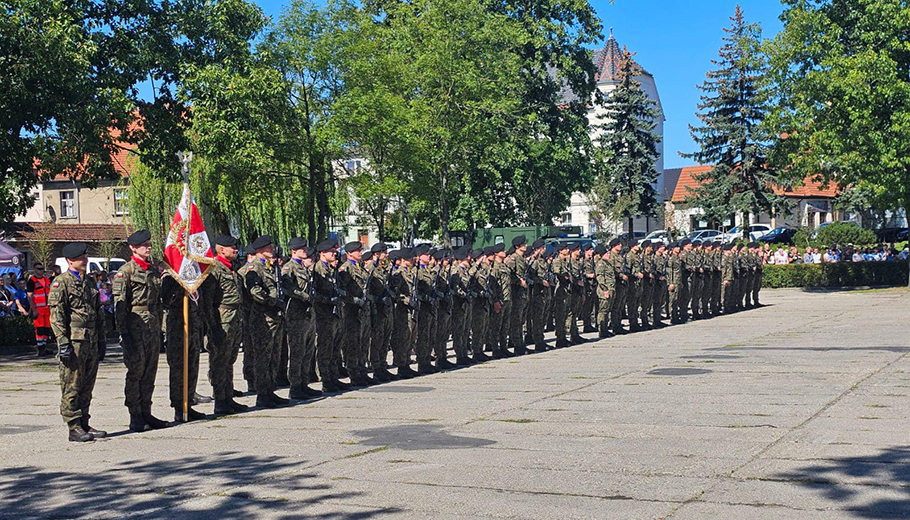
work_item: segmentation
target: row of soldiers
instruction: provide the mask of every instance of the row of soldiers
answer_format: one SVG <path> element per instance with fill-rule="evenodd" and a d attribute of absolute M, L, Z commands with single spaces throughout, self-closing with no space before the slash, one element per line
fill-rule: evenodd
<path fill-rule="evenodd" d="M 579 332 L 599 332 L 600 338 L 664 325 L 664 318 L 676 323 L 702 318 L 758 305 L 762 266 L 756 244 L 718 246 L 685 240 L 668 245 L 647 241 L 627 247 L 618 238 L 605 245 L 528 243 L 518 236 L 507 251 L 503 243 L 482 249 L 438 250 L 427 245 L 391 250 L 381 242 L 367 251 L 359 241 L 345 244 L 343 254 L 333 239 L 310 246 L 304 238 L 293 238 L 288 245 L 290 256 L 280 267 L 273 242 L 268 235 L 257 238 L 246 250 L 246 263 L 236 269 L 240 251 L 235 237 L 217 237 L 215 262 L 190 303 L 188 395 L 194 396 L 202 348 L 209 353 L 209 379 L 213 388 L 216 415 L 240 412 L 249 408 L 235 401 L 233 367 L 243 346 L 243 376 L 259 407 L 274 408 L 291 402 L 274 393 L 287 379 L 290 399 L 301 400 L 332 392 L 431 373 L 462 365 L 567 346 L 584 341 Z M 124 398 L 133 432 L 169 426 L 150 413 L 163 323 L 167 345 L 183 345 L 182 289 L 169 273 L 160 273 L 149 260 L 151 249 L 149 231 L 138 231 L 127 239 L 133 258 L 114 275 L 115 313 L 127 370 Z M 103 332 L 96 290 L 80 277 L 80 264 L 85 258 L 84 243 L 63 251 L 71 268 L 51 289 L 52 325 L 59 341 L 63 397 L 60 410 L 70 429 L 70 440 L 84 441 L 105 436 L 87 423 L 97 364 L 104 356 Z M 182 420 L 183 349 L 168 349 L 170 403 L 178 422 Z M 544 342 L 544 331 L 555 330 L 555 347 Z M 456 362 L 448 361 L 448 342 L 451 337 Z M 206 417 L 190 407 L 189 420 Z M 319 380 L 321 391 L 309 385 Z"/>

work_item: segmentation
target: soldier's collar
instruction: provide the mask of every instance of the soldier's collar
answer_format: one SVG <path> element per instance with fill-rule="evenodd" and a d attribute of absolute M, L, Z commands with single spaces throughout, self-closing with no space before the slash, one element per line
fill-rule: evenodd
<path fill-rule="evenodd" d="M 302 266 L 302 259 L 292 258 L 298 265 Z"/>
<path fill-rule="evenodd" d="M 75 271 L 71 269 L 67 270 L 74 275 L 77 279 L 81 281 L 82 279 L 82 277 L 78 271 Z"/>

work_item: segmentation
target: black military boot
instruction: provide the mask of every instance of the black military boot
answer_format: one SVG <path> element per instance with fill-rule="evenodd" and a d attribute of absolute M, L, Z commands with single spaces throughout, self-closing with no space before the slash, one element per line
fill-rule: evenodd
<path fill-rule="evenodd" d="M 168 423 L 153 416 L 150 410 L 142 412 L 142 417 L 145 423 L 152 429 L 163 429 L 168 427 Z"/>
<path fill-rule="evenodd" d="M 268 409 L 277 408 L 279 405 L 271 400 L 268 396 L 259 395 L 257 397 L 255 406 L 260 408 L 264 408 Z"/>
<path fill-rule="evenodd" d="M 179 423 L 190 422 L 205 419 L 206 415 L 191 408 L 188 408 L 187 415 L 187 421 L 184 421 L 183 412 L 180 408 L 175 408 L 175 422 Z"/>
<path fill-rule="evenodd" d="M 273 392 L 267 396 L 274 402 L 280 406 L 284 406 L 289 404 L 291 400 L 283 398 L 282 398 Z"/>
<path fill-rule="evenodd" d="M 142 432 L 147 431 L 152 429 L 150 425 L 146 421 L 142 414 L 131 413 L 130 416 L 129 429 L 134 432 Z"/>
<path fill-rule="evenodd" d="M 418 374 L 412 369 L 408 366 L 403 366 L 398 368 L 397 374 L 400 379 L 410 379 L 416 377 Z"/>
<path fill-rule="evenodd" d="M 437 369 L 428 363 L 426 364 L 418 364 L 418 368 L 417 373 L 419 375 L 429 375 L 437 373 Z"/>
<path fill-rule="evenodd" d="M 227 402 L 233 409 L 237 413 L 241 412 L 245 412 L 249 410 L 249 406 L 239 403 L 232 399 L 229 399 Z"/>
<path fill-rule="evenodd" d="M 68 440 L 74 442 L 89 442 L 95 439 L 92 434 L 86 432 L 81 426 L 77 426 L 70 429 L 69 434 Z"/>
<path fill-rule="evenodd" d="M 89 425 L 88 417 L 83 416 L 81 420 L 81 426 L 87 433 L 91 434 L 93 438 L 97 439 L 104 438 L 108 435 L 106 431 L 98 430 L 94 428 Z"/>
<path fill-rule="evenodd" d="M 194 393 L 191 399 L 190 405 L 195 405 L 211 403 L 213 401 L 212 397 L 204 396 L 198 393 Z"/>
<path fill-rule="evenodd" d="M 534 353 L 538 353 L 545 352 L 549 349 L 548 345 L 544 342 L 539 342 L 541 343 L 535 343 L 534 345 L 534 349 L 531 351 Z"/>
<path fill-rule="evenodd" d="M 590 333 L 597 332 L 597 329 L 595 328 L 589 324 L 585 324 L 584 326 L 583 333 Z"/>
<path fill-rule="evenodd" d="M 391 374 L 384 369 L 376 369 L 373 376 L 377 382 L 382 383 L 391 382 Z"/>
<path fill-rule="evenodd" d="M 238 390 L 234 389 L 232 392 L 233 397 L 241 397 L 245 394 L 244 393 Z"/>
<path fill-rule="evenodd" d="M 480 363 L 489 361 L 494 358 L 492 358 L 482 352 L 477 352 L 473 353 L 472 361 L 475 363 Z"/>
<path fill-rule="evenodd" d="M 514 349 L 514 355 L 519 356 L 528 354 L 528 350 L 525 345 L 520 345 L 522 346 L 516 346 Z"/>
<path fill-rule="evenodd" d="M 438 370 L 451 369 L 456 367 L 457 366 L 446 359 L 439 359 L 436 363 L 436 369 Z"/>
<path fill-rule="evenodd" d="M 457 365 L 462 366 L 467 366 L 471 364 L 472 364 L 472 360 L 466 355 L 462 355 L 464 356 L 458 356 L 456 357 L 456 361 Z"/>
<path fill-rule="evenodd" d="M 217 415 L 229 415 L 235 413 L 234 409 L 231 405 L 229 401 L 215 399 L 214 412 Z"/>

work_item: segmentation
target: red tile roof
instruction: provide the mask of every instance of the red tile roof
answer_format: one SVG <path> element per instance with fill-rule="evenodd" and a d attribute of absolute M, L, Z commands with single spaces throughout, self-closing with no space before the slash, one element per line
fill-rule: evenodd
<path fill-rule="evenodd" d="M 795 186 L 791 188 L 786 188 L 774 185 L 773 190 L 775 194 L 796 198 L 835 198 L 840 190 L 835 183 L 831 183 L 825 188 L 822 183 L 811 177 L 806 177 L 801 186 Z M 700 184 L 693 176 L 708 172 L 712 169 L 713 165 L 702 165 L 685 167 L 673 170 L 679 172 L 678 180 L 671 199 L 675 203 L 684 202 L 687 196 L 693 195 L 693 190 Z"/>
<path fill-rule="evenodd" d="M 6 224 L 2 230 L 2 239 L 7 242 L 26 242 L 34 240 L 43 233 L 47 233 L 48 239 L 52 242 L 101 242 L 115 238 L 119 238 L 125 242 L 127 236 L 133 232 L 131 226 L 116 224 L 65 224 L 30 222 L 20 222 Z"/>
<path fill-rule="evenodd" d="M 621 64 L 623 57 L 623 52 L 611 32 L 610 36 L 602 49 L 598 49 L 594 51 L 592 56 L 595 67 L 595 80 L 598 82 L 613 81 L 617 81 Z M 641 75 L 651 75 L 633 60 Z"/>

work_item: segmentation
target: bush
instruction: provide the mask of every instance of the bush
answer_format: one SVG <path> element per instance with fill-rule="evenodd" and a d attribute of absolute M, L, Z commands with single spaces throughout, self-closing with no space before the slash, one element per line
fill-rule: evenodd
<path fill-rule="evenodd" d="M 860 286 L 906 285 L 908 281 L 908 263 L 904 261 L 891 261 L 887 262 L 878 262 L 814 264 L 764 265 L 762 286 L 772 288 L 795 287 L 835 287 Z"/>
<path fill-rule="evenodd" d="M 848 244 L 852 244 L 856 246 L 870 246 L 878 243 L 877 237 L 872 230 L 864 229 L 854 223 L 848 222 L 835 222 L 819 229 L 812 245 L 814 247 L 821 247 L 825 248 L 830 247 L 834 244 L 838 244 L 842 247 Z"/>
<path fill-rule="evenodd" d="M 0 318 L 0 346 L 14 346 L 35 343 L 35 331 L 33 323 L 28 317 L 22 316 L 4 316 Z"/>

